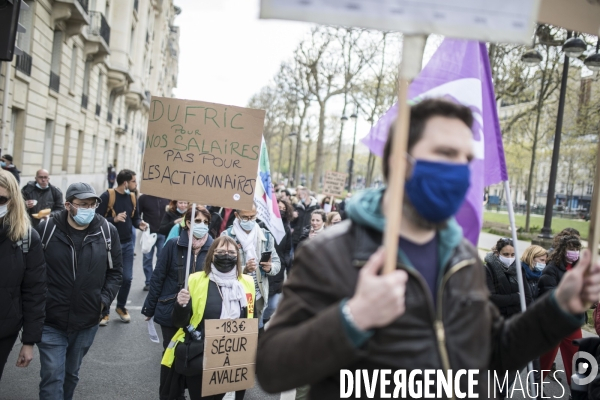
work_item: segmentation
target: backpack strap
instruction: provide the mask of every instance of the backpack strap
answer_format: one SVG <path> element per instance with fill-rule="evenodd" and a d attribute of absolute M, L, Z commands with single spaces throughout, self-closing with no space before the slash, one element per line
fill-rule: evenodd
<path fill-rule="evenodd" d="M 178 278 L 178 282 L 179 290 L 181 290 L 184 286 L 185 282 L 183 281 L 185 280 L 184 261 L 185 256 L 184 253 L 184 248 L 181 246 L 177 245 L 177 258 Z"/>
<path fill-rule="evenodd" d="M 101 227 L 100 227 L 103 237 L 104 238 L 107 252 L 107 254 L 109 269 L 113 269 L 113 264 L 111 250 L 112 248 L 110 228 L 108 224 L 108 221 L 105 220 L 106 226 L 108 233 L 108 239 L 101 225 Z"/>
<path fill-rule="evenodd" d="M 42 234 L 41 240 L 42 244 L 42 249 L 45 251 L 54 233 L 56 228 L 56 224 L 53 223 L 53 219 L 54 218 L 49 218 L 45 224 L 44 226 L 44 230 Z M 46 234 L 47 229 L 52 221 L 53 225 L 48 237 L 45 241 L 44 239 Z"/>
<path fill-rule="evenodd" d="M 27 254 L 29 252 L 31 233 L 31 226 L 30 226 L 27 231 L 24 237 L 16 243 L 18 247 L 19 246 L 20 246 L 23 254 Z"/>
<path fill-rule="evenodd" d="M 106 213 L 105 213 L 104 217 L 106 217 L 111 213 L 112 218 L 116 217 L 116 213 L 114 209 L 114 205 L 116 200 L 116 196 L 115 189 L 109 189 L 107 190 L 109 197 Z"/>
<path fill-rule="evenodd" d="M 133 206 L 133 210 L 131 216 L 131 218 L 133 218 L 136 210 L 137 204 L 137 199 L 134 193 L 130 193 L 131 199 Z"/>

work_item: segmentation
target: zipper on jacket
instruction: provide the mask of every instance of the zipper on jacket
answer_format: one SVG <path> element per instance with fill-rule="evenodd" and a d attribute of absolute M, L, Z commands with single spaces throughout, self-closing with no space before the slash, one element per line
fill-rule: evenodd
<path fill-rule="evenodd" d="M 422 275 L 415 270 L 407 267 L 401 263 L 397 263 L 397 267 L 405 271 L 416 279 L 424 292 L 428 303 L 434 332 L 437 339 L 437 346 L 443 369 L 447 372 L 451 369 L 446 343 L 445 330 L 443 323 L 442 299 L 444 288 L 451 276 L 463 268 L 475 262 L 475 259 L 468 259 L 460 262 L 451 267 L 443 276 L 441 284 L 438 288 L 437 299 L 437 314 L 433 302 L 433 295 L 427 286 Z M 367 261 L 360 260 L 354 262 L 354 266 L 364 266 Z M 452 400 L 456 397 L 452 395 Z"/>
<path fill-rule="evenodd" d="M 72 253 L 72 260 L 73 272 L 74 282 L 76 279 L 76 270 L 78 269 L 77 264 L 77 260 L 75 251 L 74 247 L 74 243 L 70 237 L 69 235 L 65 235 L 68 239 L 70 241 L 70 245 Z"/>

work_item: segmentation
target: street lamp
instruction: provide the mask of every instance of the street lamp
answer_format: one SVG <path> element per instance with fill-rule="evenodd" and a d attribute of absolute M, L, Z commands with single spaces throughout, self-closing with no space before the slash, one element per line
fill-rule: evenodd
<path fill-rule="evenodd" d="M 336 164 L 336 172 L 339 172 L 340 160 L 342 144 L 343 132 L 345 122 L 348 120 L 348 116 L 342 115 L 341 120 L 341 124 L 339 137 L 338 144 Z"/>
<path fill-rule="evenodd" d="M 593 71 L 600 71 L 600 56 L 599 52 L 600 48 L 600 38 L 597 39 L 596 51 L 595 53 L 590 55 L 584 60 L 584 65 L 585 63 L 586 67 Z"/>
<path fill-rule="evenodd" d="M 560 146 L 566 93 L 569 67 L 569 56 L 579 57 L 585 49 L 585 42 L 578 38 L 571 38 L 572 31 L 567 31 L 567 39 L 563 45 L 563 49 L 565 53 L 560 90 L 556 125 L 549 181 L 548 185 L 546 206 L 544 218 L 544 225 L 539 236 L 541 239 L 552 239 L 552 229 L 551 231 L 556 183 L 559 160 Z"/>
<path fill-rule="evenodd" d="M 356 138 L 357 130 L 357 108 L 359 107 L 356 107 L 356 111 L 349 117 L 354 120 L 355 123 L 353 140 L 351 158 L 349 168 L 348 192 L 351 192 L 352 190 L 353 171 L 354 167 L 355 147 Z"/>

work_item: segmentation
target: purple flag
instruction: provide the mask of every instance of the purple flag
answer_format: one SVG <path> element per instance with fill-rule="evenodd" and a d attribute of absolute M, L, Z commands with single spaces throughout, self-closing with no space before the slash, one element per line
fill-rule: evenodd
<path fill-rule="evenodd" d="M 476 246 L 483 221 L 483 208 L 484 188 L 508 179 L 500 128 L 498 119 L 490 66 L 486 47 L 484 43 L 453 39 L 445 39 L 424 69 L 411 84 L 409 90 L 409 99 L 412 104 L 431 97 L 444 97 L 469 107 L 473 112 L 474 119 L 473 132 L 475 143 L 475 159 L 471 164 L 471 185 L 465 201 L 456 216 L 458 222 L 463 228 L 464 236 Z M 397 104 L 394 104 L 382 117 L 362 141 L 374 154 L 382 156 L 389 129 L 397 116 Z"/>

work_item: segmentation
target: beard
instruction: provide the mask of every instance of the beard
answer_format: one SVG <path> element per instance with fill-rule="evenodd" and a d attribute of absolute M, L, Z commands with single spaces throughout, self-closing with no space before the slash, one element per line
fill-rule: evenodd
<path fill-rule="evenodd" d="M 443 221 L 437 223 L 429 221 L 421 216 L 411 202 L 409 198 L 405 194 L 403 199 L 403 203 L 402 216 L 416 225 L 420 228 L 428 230 L 441 230 L 446 228 L 448 220 Z"/>

